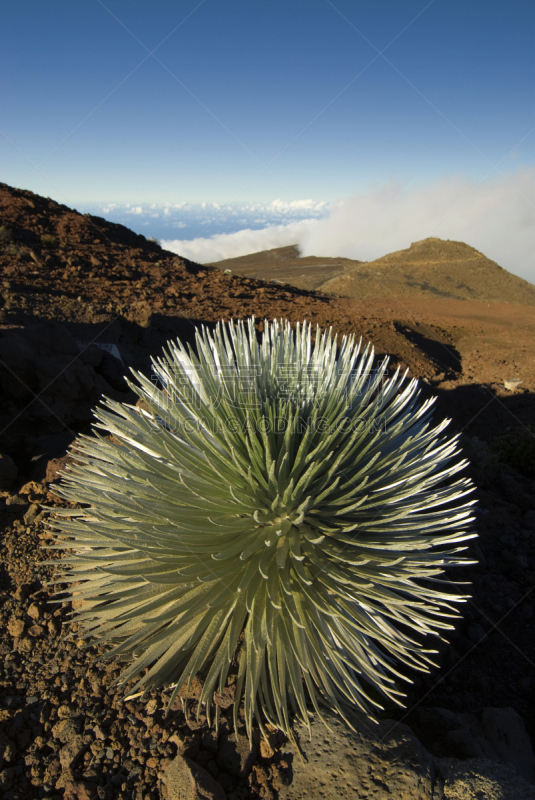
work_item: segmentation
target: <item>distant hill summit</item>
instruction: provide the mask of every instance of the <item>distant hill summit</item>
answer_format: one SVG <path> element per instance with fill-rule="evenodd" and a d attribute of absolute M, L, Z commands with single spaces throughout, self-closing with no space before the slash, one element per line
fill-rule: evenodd
<path fill-rule="evenodd" d="M 302 288 L 362 299 L 367 296 L 375 298 L 404 297 L 482 301 L 487 302 L 512 302 L 535 306 L 535 286 L 527 281 L 510 273 L 472 247 L 462 242 L 428 238 L 411 244 L 409 248 L 391 253 L 370 262 L 362 262 L 344 258 L 300 257 L 297 245 L 274 249 L 211 264 L 220 268 L 228 268 L 248 276 L 285 282 Z"/>
<path fill-rule="evenodd" d="M 343 273 L 349 268 L 363 263 L 352 259 L 309 256 L 301 258 L 297 244 L 284 247 L 261 251 L 251 254 L 210 263 L 209 266 L 215 266 L 221 269 L 230 269 L 247 277 L 265 280 L 277 280 L 307 290 L 317 290 L 327 281 Z"/>
<path fill-rule="evenodd" d="M 409 248 L 389 254 L 370 262 L 346 268 L 344 272 L 323 283 L 320 290 L 357 298 L 369 292 L 376 294 L 381 291 L 390 296 L 414 296 L 463 300 L 514 302 L 535 306 L 535 286 L 523 279 L 510 273 L 472 247 L 462 242 L 428 238 L 411 244 Z"/>

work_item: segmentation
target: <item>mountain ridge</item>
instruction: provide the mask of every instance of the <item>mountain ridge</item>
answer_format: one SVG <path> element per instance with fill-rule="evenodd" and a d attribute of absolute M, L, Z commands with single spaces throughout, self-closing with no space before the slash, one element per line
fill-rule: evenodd
<path fill-rule="evenodd" d="M 350 259 L 312 256 L 300 257 L 297 244 L 210 263 L 220 269 L 231 268 L 245 276 L 285 282 L 300 288 L 356 298 L 381 291 L 387 296 L 434 298 L 488 302 L 512 302 L 535 306 L 535 285 L 511 273 L 465 242 L 430 237 L 413 243 L 407 248 L 387 254 L 369 262 Z"/>

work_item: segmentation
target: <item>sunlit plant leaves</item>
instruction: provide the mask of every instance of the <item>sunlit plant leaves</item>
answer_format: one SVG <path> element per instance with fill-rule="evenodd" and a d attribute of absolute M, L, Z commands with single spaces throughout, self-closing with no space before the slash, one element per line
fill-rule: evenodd
<path fill-rule="evenodd" d="M 137 383 L 128 383 L 144 402 L 140 408 L 105 399 L 96 412 L 95 436 L 80 436 L 76 443 L 76 463 L 67 467 L 57 494 L 87 507 L 78 510 L 66 509 L 55 523 L 55 549 L 74 549 L 60 559 L 61 571 L 52 583 L 78 582 L 75 593 L 86 602 L 73 613 L 89 646 L 105 642 L 112 646 L 105 656 L 131 660 L 115 683 L 123 684 L 148 669 L 132 690 L 175 687 L 169 702 L 200 671 L 204 680 L 198 708 L 205 707 L 209 721 L 213 692 L 223 693 L 233 657 L 240 642 L 237 699 L 243 698 L 248 733 L 255 717 L 263 731 L 267 722 L 290 734 L 292 712 L 306 721 L 310 707 L 335 711 L 348 721 L 347 709 L 356 708 L 374 718 L 380 696 L 402 705 L 398 680 L 406 680 L 403 668 L 428 671 L 433 651 L 422 646 L 426 634 L 440 637 L 466 596 L 450 591 L 445 568 L 468 563 L 462 543 L 472 537 L 472 482 L 456 475 L 467 463 L 459 459 L 458 437 L 443 436 L 448 420 L 432 425 L 432 400 L 420 401 L 417 382 L 397 372 L 389 377 L 386 358 L 379 364 L 371 348 L 317 329 L 314 342 L 310 324 L 266 323 L 260 341 L 253 320 L 198 331 L 196 353 L 172 341 L 154 362 L 152 379 L 133 371 Z"/>

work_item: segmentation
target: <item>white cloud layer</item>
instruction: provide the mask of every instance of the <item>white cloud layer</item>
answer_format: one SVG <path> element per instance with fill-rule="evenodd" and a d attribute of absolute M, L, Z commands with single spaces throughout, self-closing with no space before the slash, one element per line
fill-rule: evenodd
<path fill-rule="evenodd" d="M 285 225 L 273 225 L 259 230 L 245 229 L 232 233 L 225 233 L 217 234 L 209 238 L 198 238 L 191 240 L 162 240 L 161 245 L 166 249 L 198 263 L 207 263 L 293 244 L 301 240 L 319 220 L 307 219 L 289 223 Z"/>
<path fill-rule="evenodd" d="M 269 202 L 236 202 L 224 205 L 214 202 L 192 203 L 145 203 L 141 202 L 123 203 L 112 202 L 83 204 L 82 211 L 105 216 L 111 221 L 134 229 L 139 233 L 170 242 L 175 241 L 177 236 L 181 236 L 180 242 L 239 232 L 239 239 L 246 242 L 246 236 L 240 232 L 245 229 L 257 230 L 285 226 L 298 221 L 323 218 L 328 213 L 328 203 L 311 199 L 285 200 L 278 198 Z M 266 234 L 260 234 L 260 238 L 263 242 Z M 226 245 L 233 247 L 231 239 Z"/>
<path fill-rule="evenodd" d="M 462 178 L 447 178 L 413 189 L 400 182 L 393 182 L 329 205 L 312 201 L 297 201 L 286 203 L 277 200 L 270 204 L 272 212 L 276 209 L 281 215 L 310 211 L 310 218 L 272 225 L 256 230 L 248 227 L 233 233 L 219 233 L 207 238 L 162 241 L 163 247 L 193 260 L 204 263 L 297 243 L 302 255 L 345 257 L 369 261 L 391 252 L 409 247 L 411 243 L 431 236 L 466 242 L 509 271 L 535 283 L 535 169 L 477 184 Z M 258 224 L 262 219 L 249 216 L 254 210 L 252 203 L 243 216 Z"/>
<path fill-rule="evenodd" d="M 461 241 L 471 245 L 509 271 L 535 283 L 535 170 L 531 169 L 508 178 L 502 177 L 477 184 L 460 178 L 445 179 L 408 191 L 402 184 L 394 182 L 364 194 L 354 196 L 333 206 L 329 216 L 307 231 L 299 242 L 302 255 L 340 256 L 369 261 L 391 252 L 409 247 L 411 243 L 431 236 Z"/>

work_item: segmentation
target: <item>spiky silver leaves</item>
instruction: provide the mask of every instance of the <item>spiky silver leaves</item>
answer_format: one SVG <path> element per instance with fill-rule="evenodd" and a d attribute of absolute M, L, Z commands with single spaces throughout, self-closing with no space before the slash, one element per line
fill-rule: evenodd
<path fill-rule="evenodd" d="M 399 373 L 386 377 L 387 359 L 374 370 L 374 352 L 344 336 L 337 356 L 336 337 L 318 330 L 312 346 L 310 324 L 267 323 L 259 344 L 252 319 L 197 334 L 197 355 L 174 342 L 153 365 L 162 389 L 135 371 L 139 386 L 129 384 L 151 411 L 107 400 L 95 413 L 99 428 L 115 438 L 81 436 L 77 443 L 77 464 L 67 469 L 58 494 L 91 507 L 66 511 L 58 529 L 75 541 L 54 543 L 53 548 L 73 547 L 74 553 L 62 558 L 64 573 L 54 582 L 79 581 L 75 592 L 86 601 L 74 616 L 93 644 L 116 644 L 105 656 L 135 657 L 116 682 L 124 683 L 148 668 L 133 690 L 176 685 L 172 696 L 201 669 L 205 677 L 200 702 L 209 714 L 214 690 L 222 693 L 242 631 L 236 698 L 245 697 L 245 718 L 250 735 L 253 717 L 290 732 L 288 704 L 306 721 L 306 691 L 320 717 L 322 704 L 345 716 L 343 706 L 358 706 L 372 717 L 377 701 L 367 696 L 367 687 L 399 703 L 396 663 L 425 671 L 432 662 L 414 634 L 436 634 L 452 626 L 444 619 L 456 615 L 452 603 L 466 598 L 447 591 L 441 575 L 448 566 L 466 563 L 458 543 L 470 538 L 471 503 L 461 499 L 472 490 L 469 479 L 450 480 L 466 463 L 457 461 L 457 440 L 440 436 L 448 421 L 430 427 L 431 400 L 419 404 L 417 384 Z"/>

